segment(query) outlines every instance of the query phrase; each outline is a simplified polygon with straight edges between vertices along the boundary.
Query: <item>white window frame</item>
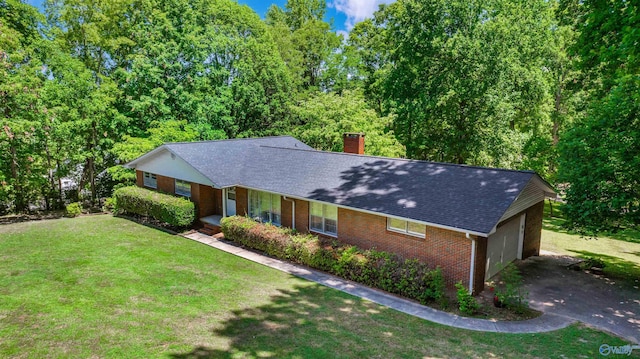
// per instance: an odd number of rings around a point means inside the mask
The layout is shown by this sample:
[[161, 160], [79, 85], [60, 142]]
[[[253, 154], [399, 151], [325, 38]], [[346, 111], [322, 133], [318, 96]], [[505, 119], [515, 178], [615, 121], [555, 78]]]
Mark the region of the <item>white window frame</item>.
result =
[[146, 187], [157, 189], [157, 178], [156, 174], [151, 173], [147, 172], [143, 172], [143, 185]]
[[[309, 227], [310, 231], [311, 231], [333, 237], [337, 237], [338, 233], [338, 207], [333, 205], [317, 202], [309, 202]], [[312, 228], [312, 206], [316, 205], [322, 206], [322, 228]], [[332, 220], [331, 218], [327, 218], [327, 212], [330, 207], [336, 208], [335, 209], [336, 216], [335, 221], [335, 233], [327, 231], [327, 225], [326, 220]]]
[[[426, 225], [416, 222], [398, 218], [387, 217], [387, 230], [394, 232], [399, 233], [421, 238], [426, 238]], [[414, 232], [409, 230], [409, 225], [410, 223], [419, 225], [425, 227], [425, 233]], [[400, 221], [404, 222], [404, 228], [394, 227], [391, 226], [391, 221], [393, 220]]]
[[[282, 200], [279, 194], [263, 191], [253, 190], [249, 190], [248, 197], [248, 212], [253, 219], [259, 222], [269, 223], [278, 226], [282, 226]], [[255, 200], [254, 196], [257, 196], [257, 207], [258, 212], [262, 212], [262, 194], [266, 194], [269, 195], [269, 209], [266, 213], [266, 218], [263, 217], [263, 212], [258, 215], [253, 214], [257, 208], [253, 208]], [[277, 202], [279, 202], [280, 207], [274, 206], [275, 198], [278, 198]]]
[[[175, 188], [175, 194], [186, 197], [191, 197], [191, 182], [186, 181], [178, 179], [175, 179], [174, 190]], [[188, 191], [182, 191], [178, 184], [180, 183], [188, 187]]]

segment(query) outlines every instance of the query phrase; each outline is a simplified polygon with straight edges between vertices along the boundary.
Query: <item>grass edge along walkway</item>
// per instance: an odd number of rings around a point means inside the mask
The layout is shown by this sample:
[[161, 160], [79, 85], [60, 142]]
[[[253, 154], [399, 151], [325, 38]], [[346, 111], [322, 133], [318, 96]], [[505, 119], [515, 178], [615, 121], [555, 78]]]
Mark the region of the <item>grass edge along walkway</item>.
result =
[[196, 232], [181, 235], [184, 237], [240, 257], [290, 274], [370, 301], [419, 318], [451, 327], [476, 331], [519, 334], [550, 332], [565, 328], [577, 321], [572, 319], [557, 315], [545, 313], [536, 318], [520, 321], [500, 321], [463, 317], [426, 306], [384, 292], [322, 272], [265, 256], [239, 247], [227, 241], [222, 240]]

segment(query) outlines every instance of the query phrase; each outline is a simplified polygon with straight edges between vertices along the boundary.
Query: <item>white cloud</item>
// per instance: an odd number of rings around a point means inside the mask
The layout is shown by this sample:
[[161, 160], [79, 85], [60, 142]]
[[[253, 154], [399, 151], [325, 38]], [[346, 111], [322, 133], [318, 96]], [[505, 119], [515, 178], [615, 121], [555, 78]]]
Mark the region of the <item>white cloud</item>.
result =
[[334, 0], [329, 3], [329, 6], [334, 8], [339, 12], [345, 13], [347, 16], [347, 20], [345, 23], [345, 27], [349, 30], [351, 30], [355, 24], [373, 15], [373, 14], [378, 8], [380, 4], [386, 4], [394, 2], [396, 0]]

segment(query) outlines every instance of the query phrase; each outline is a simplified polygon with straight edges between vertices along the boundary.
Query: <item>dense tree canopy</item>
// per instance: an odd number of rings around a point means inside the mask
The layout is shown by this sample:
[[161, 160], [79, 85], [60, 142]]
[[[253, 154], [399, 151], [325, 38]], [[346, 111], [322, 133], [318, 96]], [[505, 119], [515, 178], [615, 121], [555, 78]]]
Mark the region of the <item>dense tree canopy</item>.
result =
[[283, 7], [271, 6], [264, 19], [233, 0], [46, 0], [45, 14], [19, 0], [0, 0], [0, 184], [0, 212], [58, 207], [77, 198], [63, 191], [62, 179], [74, 178], [82, 200], [98, 201], [105, 177], [120, 183], [133, 180], [133, 174], [118, 166], [164, 142], [290, 134], [321, 150], [341, 151], [343, 132], [366, 132], [366, 154], [535, 170], [545, 179], [566, 189], [567, 213], [575, 227], [588, 232], [640, 224], [640, 61], [640, 17], [637, 4], [628, 1], [524, 0], [397, 0], [356, 25], [344, 39], [326, 19], [326, 0], [288, 0]]
[[397, 141], [390, 129], [393, 122], [393, 116], [380, 117], [374, 110], [368, 108], [361, 91], [345, 91], [341, 94], [327, 93], [319, 93], [304, 100], [291, 108], [293, 123], [291, 134], [305, 143], [317, 149], [330, 151], [341, 152], [343, 148], [343, 134], [350, 132], [360, 132], [365, 133], [365, 154], [389, 157], [404, 157], [405, 153], [403, 146]]
[[[434, 1], [428, 2], [408, 0], [397, 2], [383, 9], [375, 22], [377, 30], [364, 27], [358, 29], [384, 44], [373, 44], [373, 49], [363, 52], [368, 73], [382, 71], [370, 83], [381, 82], [378, 90], [386, 103], [385, 110], [397, 114], [394, 130], [399, 139], [407, 148], [407, 155], [414, 158], [463, 163], [516, 167], [520, 163], [523, 143], [545, 119], [544, 107], [548, 88], [544, 80], [542, 50], [548, 40], [551, 15], [547, 2], [541, 1], [514, 2], [510, 1]], [[377, 59], [385, 59], [391, 65], [386, 68], [375, 63]], [[378, 57], [372, 56], [376, 51], [384, 53]], [[361, 35], [354, 43], [363, 39]], [[385, 34], [377, 37], [376, 32]]]
[[40, 94], [46, 78], [41, 71], [42, 65], [38, 55], [37, 48], [41, 40], [37, 30], [43, 18], [35, 9], [16, 0], [0, 1], [0, 117], [2, 128], [0, 134], [0, 180], [2, 187], [0, 194], [0, 201], [13, 204], [16, 210], [23, 211], [36, 199], [45, 180], [46, 168], [41, 155], [43, 151], [42, 144], [45, 134], [40, 125], [44, 115], [44, 109]]
[[578, 59], [577, 65], [582, 72], [583, 89], [588, 92], [588, 107], [585, 115], [566, 134], [561, 144], [561, 180], [569, 183], [567, 194], [569, 216], [575, 226], [589, 233], [626, 226], [640, 225], [640, 49], [640, 8], [637, 4], [625, 1], [602, 2], [596, 1], [586, 1], [573, 4], [583, 15], [575, 22], [580, 34], [573, 48]]

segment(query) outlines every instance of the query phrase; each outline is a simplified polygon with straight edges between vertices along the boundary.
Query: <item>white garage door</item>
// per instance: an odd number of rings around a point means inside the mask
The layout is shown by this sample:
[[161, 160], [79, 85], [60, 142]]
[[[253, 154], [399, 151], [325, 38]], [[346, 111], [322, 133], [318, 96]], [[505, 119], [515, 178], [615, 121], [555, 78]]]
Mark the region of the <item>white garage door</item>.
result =
[[521, 257], [522, 249], [522, 243], [524, 231], [524, 215], [515, 217], [510, 220], [497, 229], [496, 232], [488, 237], [485, 273], [485, 280], [491, 278], [505, 266], [517, 258]]

